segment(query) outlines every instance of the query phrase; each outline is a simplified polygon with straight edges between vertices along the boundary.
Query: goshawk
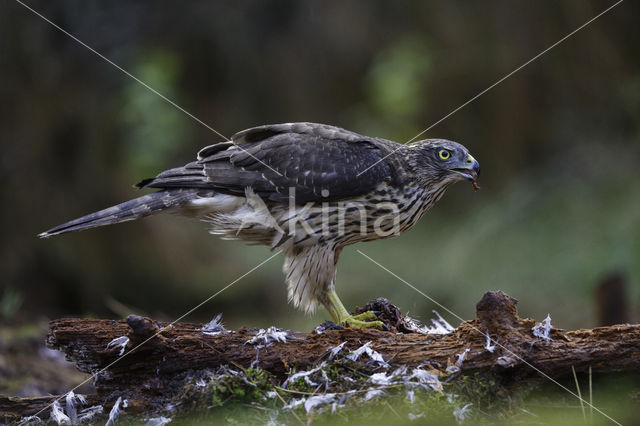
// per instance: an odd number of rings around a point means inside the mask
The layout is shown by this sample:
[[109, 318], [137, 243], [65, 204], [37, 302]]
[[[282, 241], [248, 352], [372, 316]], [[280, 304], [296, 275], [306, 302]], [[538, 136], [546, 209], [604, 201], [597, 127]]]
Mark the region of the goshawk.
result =
[[163, 172], [155, 177], [141, 181], [136, 187], [159, 189], [157, 191], [71, 221], [39, 234], [43, 237], [126, 221], [165, 211], [173, 211], [208, 222], [214, 234], [268, 246], [285, 254], [284, 266], [289, 300], [298, 308], [311, 312], [320, 304], [324, 305], [336, 323], [362, 327], [381, 326], [372, 312], [350, 316], [335, 292], [336, 265], [342, 248], [353, 243], [391, 237], [410, 229], [433, 204], [440, 199], [448, 186], [460, 180], [471, 180], [475, 189], [480, 165], [461, 144], [443, 139], [428, 139], [404, 145], [384, 139], [365, 136], [333, 126], [305, 122], [259, 126], [239, 132], [230, 140], [205, 147], [198, 153], [196, 161]]

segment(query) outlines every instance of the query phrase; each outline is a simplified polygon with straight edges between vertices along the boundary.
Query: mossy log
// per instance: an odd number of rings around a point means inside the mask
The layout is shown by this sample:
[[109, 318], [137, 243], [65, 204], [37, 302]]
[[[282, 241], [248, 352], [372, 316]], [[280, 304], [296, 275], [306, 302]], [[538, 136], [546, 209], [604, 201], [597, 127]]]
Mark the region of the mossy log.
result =
[[[572, 331], [553, 329], [544, 337], [533, 335], [534, 320], [518, 318], [515, 299], [501, 292], [487, 292], [478, 303], [476, 319], [461, 323], [456, 330], [446, 334], [424, 334], [410, 332], [398, 310], [383, 299], [377, 299], [372, 306], [391, 331], [343, 328], [308, 333], [288, 332], [286, 342], [274, 341], [267, 344], [248, 343], [258, 331], [244, 328], [214, 335], [203, 333], [203, 324], [176, 323], [171, 325], [132, 315], [123, 321], [92, 319], [58, 319], [51, 322], [46, 345], [62, 351], [80, 370], [93, 375], [97, 394], [107, 399], [115, 395], [128, 395], [132, 406], [153, 406], [155, 399], [168, 394], [188, 375], [198, 371], [230, 365], [242, 368], [257, 366], [283, 379], [291, 368], [299, 370], [309, 369], [328, 356], [331, 349], [343, 343], [344, 349], [355, 350], [367, 342], [392, 366], [406, 365], [412, 367], [428, 364], [446, 374], [447, 368], [466, 373], [484, 371], [509, 379], [522, 379], [543, 374], [553, 377], [565, 376], [574, 368], [579, 372], [591, 369], [595, 372], [638, 370], [640, 366], [640, 325], [619, 325]], [[0, 401], [0, 413], [10, 413], [18, 408], [18, 401]], [[122, 336], [127, 345], [107, 347], [109, 343]], [[22, 415], [32, 414], [39, 404], [28, 404]], [[487, 333], [491, 340], [487, 348]]]

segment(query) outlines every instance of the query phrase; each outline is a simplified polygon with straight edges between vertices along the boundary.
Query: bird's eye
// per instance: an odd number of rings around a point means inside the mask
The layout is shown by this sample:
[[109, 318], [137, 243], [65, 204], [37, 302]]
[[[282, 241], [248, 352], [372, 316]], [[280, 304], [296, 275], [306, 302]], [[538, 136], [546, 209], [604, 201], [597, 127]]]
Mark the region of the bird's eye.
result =
[[440, 159], [445, 160], [449, 159], [451, 155], [451, 152], [445, 149], [443, 149], [439, 151], [439, 155]]

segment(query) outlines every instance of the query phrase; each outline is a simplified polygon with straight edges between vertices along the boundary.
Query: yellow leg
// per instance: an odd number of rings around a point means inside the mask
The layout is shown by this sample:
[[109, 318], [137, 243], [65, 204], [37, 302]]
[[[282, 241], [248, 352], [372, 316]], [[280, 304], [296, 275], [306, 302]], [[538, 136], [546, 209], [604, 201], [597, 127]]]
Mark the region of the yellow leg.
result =
[[384, 324], [378, 320], [376, 316], [371, 310], [357, 315], [350, 315], [340, 300], [335, 290], [329, 290], [326, 294], [328, 301], [325, 305], [333, 320], [336, 324], [341, 325], [343, 324], [352, 327], [373, 328], [384, 329]]

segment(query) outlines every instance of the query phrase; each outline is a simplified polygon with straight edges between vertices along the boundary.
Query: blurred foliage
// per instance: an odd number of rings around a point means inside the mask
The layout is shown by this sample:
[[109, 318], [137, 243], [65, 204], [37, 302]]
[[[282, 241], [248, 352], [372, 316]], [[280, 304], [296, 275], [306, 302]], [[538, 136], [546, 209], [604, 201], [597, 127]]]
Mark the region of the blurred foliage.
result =
[[[363, 81], [364, 102], [354, 109], [353, 118], [357, 126], [369, 129], [374, 134], [393, 139], [400, 132], [418, 124], [421, 114], [425, 109], [427, 101], [421, 94], [426, 92], [432, 64], [431, 53], [424, 37], [419, 35], [412, 35], [400, 40], [376, 55]], [[417, 132], [421, 130], [416, 127], [413, 131]]]
[[[602, 276], [614, 271], [625, 275], [632, 321], [637, 321], [640, 277], [640, 198], [637, 189], [637, 165], [640, 158], [640, 34], [635, 21], [640, 5], [625, 2], [423, 135], [462, 141], [482, 163], [481, 192], [471, 193], [468, 185], [457, 185], [410, 233], [394, 239], [348, 248], [341, 257], [337, 287], [349, 307], [382, 295], [416, 316], [429, 317], [431, 309], [440, 309], [354, 251], [360, 249], [464, 318], [472, 318], [474, 304], [486, 290], [502, 289], [520, 300], [521, 313], [541, 319], [550, 311], [555, 325], [566, 328], [595, 325], [593, 289]], [[603, 0], [534, 2], [281, 1], [195, 2], [177, 10], [171, 2], [57, 2], [31, 1], [31, 6], [223, 134], [266, 123], [296, 121], [324, 122], [404, 143], [611, 4]], [[0, 127], [4, 140], [0, 156], [0, 220], [3, 229], [0, 252], [3, 285], [24, 297], [12, 320], [71, 315], [120, 317], [133, 310], [169, 320], [177, 317], [267, 258], [269, 249], [221, 241], [206, 235], [206, 225], [166, 216], [40, 241], [34, 235], [59, 223], [138, 195], [129, 185], [163, 170], [192, 161], [198, 149], [222, 139], [18, 4], [7, 3], [0, 15], [0, 97]], [[309, 329], [326, 318], [324, 311], [308, 318], [287, 305], [279, 255], [197, 310], [188, 320], [207, 320], [222, 311], [228, 327], [279, 325], [285, 328]]]
[[10, 288], [5, 288], [2, 293], [0, 297], [0, 317], [5, 319], [9, 319], [13, 317], [20, 308], [23, 302], [23, 295], [18, 291], [14, 289]]
[[122, 163], [128, 171], [132, 172], [132, 180], [142, 174], [146, 176], [155, 176], [158, 171], [158, 164], [166, 164], [176, 157], [180, 141], [189, 138], [190, 123], [188, 117], [176, 108], [167, 108], [167, 102], [154, 91], [177, 103], [181, 103], [175, 86], [181, 72], [179, 59], [173, 52], [161, 50], [145, 54], [133, 71], [134, 75], [154, 90], [153, 91], [134, 80], [129, 80], [127, 86], [122, 89], [123, 99], [119, 107], [119, 118], [127, 130], [123, 140]]

